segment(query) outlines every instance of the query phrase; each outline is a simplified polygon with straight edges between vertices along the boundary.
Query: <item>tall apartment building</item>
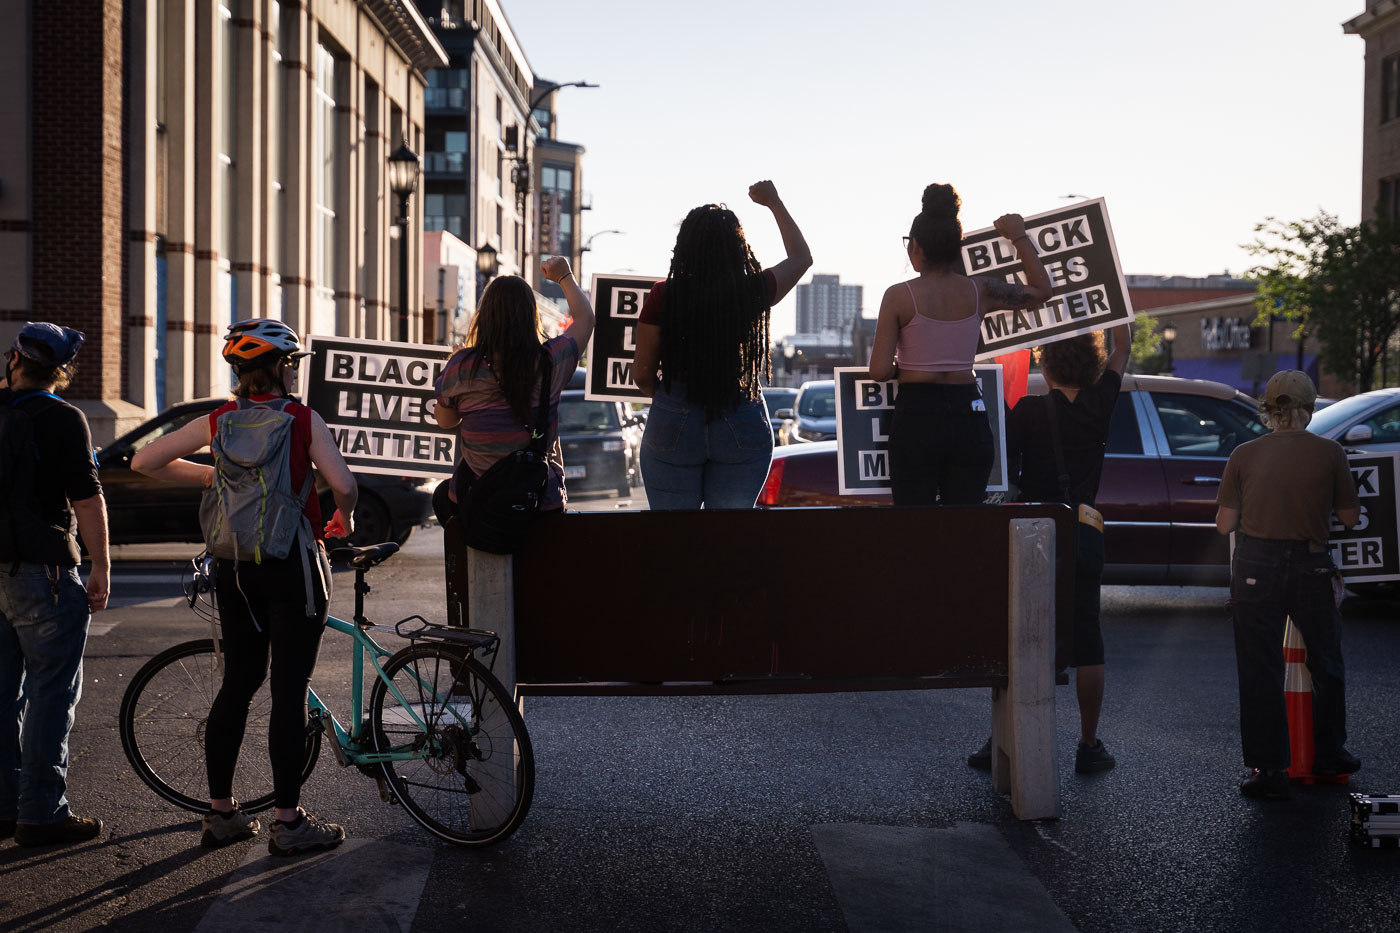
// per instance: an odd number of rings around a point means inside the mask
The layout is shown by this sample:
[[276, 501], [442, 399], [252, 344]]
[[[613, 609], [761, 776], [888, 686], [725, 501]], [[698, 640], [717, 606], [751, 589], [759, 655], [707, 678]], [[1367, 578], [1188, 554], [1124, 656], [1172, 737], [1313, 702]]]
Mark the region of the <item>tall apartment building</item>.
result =
[[540, 278], [538, 266], [541, 252], [565, 254], [576, 260], [579, 164], [582, 148], [555, 140], [554, 98], [557, 85], [535, 77], [523, 48], [498, 0], [415, 0], [447, 53], [447, 67], [429, 74], [426, 96], [425, 221], [427, 231], [446, 231], [476, 251], [488, 246], [494, 251], [499, 274], [519, 274], [544, 294], [562, 295], [556, 287]]
[[1379, 215], [1400, 221], [1400, 0], [1367, 0], [1365, 11], [1342, 25], [1346, 33], [1360, 36], [1365, 41], [1362, 178], [1362, 215], [1368, 217]]
[[850, 332], [854, 319], [860, 315], [863, 305], [863, 285], [840, 285], [839, 275], [813, 275], [809, 283], [798, 285], [796, 289], [796, 326], [799, 334], [816, 334], [833, 331], [845, 334]]
[[[97, 443], [103, 443], [166, 405], [228, 391], [231, 376], [219, 353], [228, 324], [251, 317], [280, 317], [300, 333], [394, 339], [406, 313], [412, 340], [421, 336], [421, 195], [410, 199], [410, 262], [399, 270], [395, 199], [387, 189], [388, 155], [402, 144], [422, 153], [424, 74], [447, 60], [418, 11], [400, 0], [89, 0], [77, 3], [9, 3], [13, 15], [0, 35], [0, 67], [8, 92], [0, 111], [0, 337], [5, 346], [24, 320], [46, 320], [77, 327], [88, 335], [69, 398], [87, 412]], [[409, 309], [396, 307], [399, 274], [409, 276]]]

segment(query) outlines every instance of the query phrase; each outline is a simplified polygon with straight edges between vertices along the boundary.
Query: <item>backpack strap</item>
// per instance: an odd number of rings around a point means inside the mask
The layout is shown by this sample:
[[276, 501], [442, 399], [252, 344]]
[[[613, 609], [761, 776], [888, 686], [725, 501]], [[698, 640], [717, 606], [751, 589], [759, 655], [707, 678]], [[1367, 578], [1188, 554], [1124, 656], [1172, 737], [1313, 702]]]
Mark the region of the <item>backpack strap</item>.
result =
[[552, 379], [553, 361], [547, 345], [542, 345], [540, 366], [541, 380], [536, 422], [532, 430], [529, 445], [542, 455], [544, 453], [549, 421], [549, 409], [552, 396]]
[[50, 392], [42, 390], [36, 390], [17, 397], [12, 399], [10, 404], [12, 408], [18, 405], [19, 403], [35, 397], [46, 397], [55, 401], [63, 401], [60, 397]]
[[1061, 489], [1062, 501], [1068, 505], [1073, 505], [1071, 493], [1071, 480], [1066, 466], [1057, 415], [1057, 410], [1052, 397], [1054, 389], [1050, 389], [1044, 397], [1046, 401], [1048, 421], [1058, 473], [1057, 479]]

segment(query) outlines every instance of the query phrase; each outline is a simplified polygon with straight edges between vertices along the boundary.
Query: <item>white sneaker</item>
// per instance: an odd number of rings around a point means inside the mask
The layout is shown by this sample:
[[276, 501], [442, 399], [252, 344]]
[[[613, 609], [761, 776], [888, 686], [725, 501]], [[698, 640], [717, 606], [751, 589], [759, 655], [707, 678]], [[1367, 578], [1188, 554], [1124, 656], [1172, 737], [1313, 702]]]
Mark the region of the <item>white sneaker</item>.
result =
[[285, 856], [333, 848], [341, 844], [345, 838], [344, 828], [339, 825], [322, 820], [298, 808], [298, 820], [291, 823], [272, 820], [268, 851], [274, 855]]

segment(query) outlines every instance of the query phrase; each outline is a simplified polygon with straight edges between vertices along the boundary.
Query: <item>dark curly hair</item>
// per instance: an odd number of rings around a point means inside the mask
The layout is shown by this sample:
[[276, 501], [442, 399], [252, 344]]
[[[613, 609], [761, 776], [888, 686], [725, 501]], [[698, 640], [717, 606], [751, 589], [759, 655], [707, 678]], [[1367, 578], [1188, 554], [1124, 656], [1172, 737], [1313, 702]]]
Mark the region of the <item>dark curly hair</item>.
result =
[[769, 377], [769, 302], [760, 266], [747, 243], [737, 215], [721, 205], [709, 204], [691, 210], [680, 226], [664, 292], [661, 358], [663, 384], [668, 391], [676, 382], [685, 386], [687, 401], [704, 406], [708, 422], [744, 401], [758, 398], [762, 379]]
[[512, 412], [522, 425], [533, 425], [534, 415], [531, 397], [537, 381], [542, 335], [534, 292], [527, 282], [519, 276], [501, 276], [491, 281], [483, 293], [471, 322], [464, 346], [471, 347], [476, 351], [469, 372], [470, 378], [476, 379], [483, 365], [487, 365], [498, 381]]
[[927, 260], [935, 265], [949, 265], [960, 264], [962, 237], [962, 229], [959, 217], [961, 202], [956, 190], [949, 184], [930, 184], [925, 188], [922, 198], [922, 210], [913, 220], [910, 230], [910, 237], [917, 241]]
[[1043, 372], [1058, 385], [1082, 389], [1092, 387], [1102, 374], [1106, 365], [1105, 337], [1102, 330], [1061, 340], [1036, 348], [1035, 353]]

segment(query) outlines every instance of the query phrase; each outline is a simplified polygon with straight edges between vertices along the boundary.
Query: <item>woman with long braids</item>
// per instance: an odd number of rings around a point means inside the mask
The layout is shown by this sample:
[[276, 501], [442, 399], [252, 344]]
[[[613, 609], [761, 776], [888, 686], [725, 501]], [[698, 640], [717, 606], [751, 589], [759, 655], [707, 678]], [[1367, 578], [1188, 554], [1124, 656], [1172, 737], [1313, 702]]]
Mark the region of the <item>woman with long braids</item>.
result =
[[982, 503], [993, 458], [990, 425], [973, 370], [983, 316], [993, 310], [1035, 308], [1051, 297], [1051, 282], [1019, 214], [1007, 214], [994, 221], [997, 232], [1012, 242], [1025, 271], [1026, 285], [993, 278], [970, 278], [960, 274], [962, 230], [958, 217], [961, 200], [950, 184], [931, 184], [923, 191], [922, 210], [914, 219], [905, 242], [909, 260], [919, 277], [890, 287], [882, 298], [869, 368], [872, 380], [898, 379], [899, 385], [889, 432], [889, 458], [892, 493], [895, 505], [961, 505]]
[[770, 180], [749, 187], [749, 198], [773, 212], [787, 257], [769, 269], [761, 268], [749, 247], [736, 214], [723, 206], [710, 204], [692, 209], [680, 226], [668, 278], [652, 287], [638, 320], [633, 377], [639, 388], [653, 400], [642, 446], [641, 466], [651, 509], [752, 508], [766, 477], [772, 454], [772, 431], [760, 389], [769, 372], [769, 319], [771, 307], [791, 290], [813, 262], [806, 242]]

